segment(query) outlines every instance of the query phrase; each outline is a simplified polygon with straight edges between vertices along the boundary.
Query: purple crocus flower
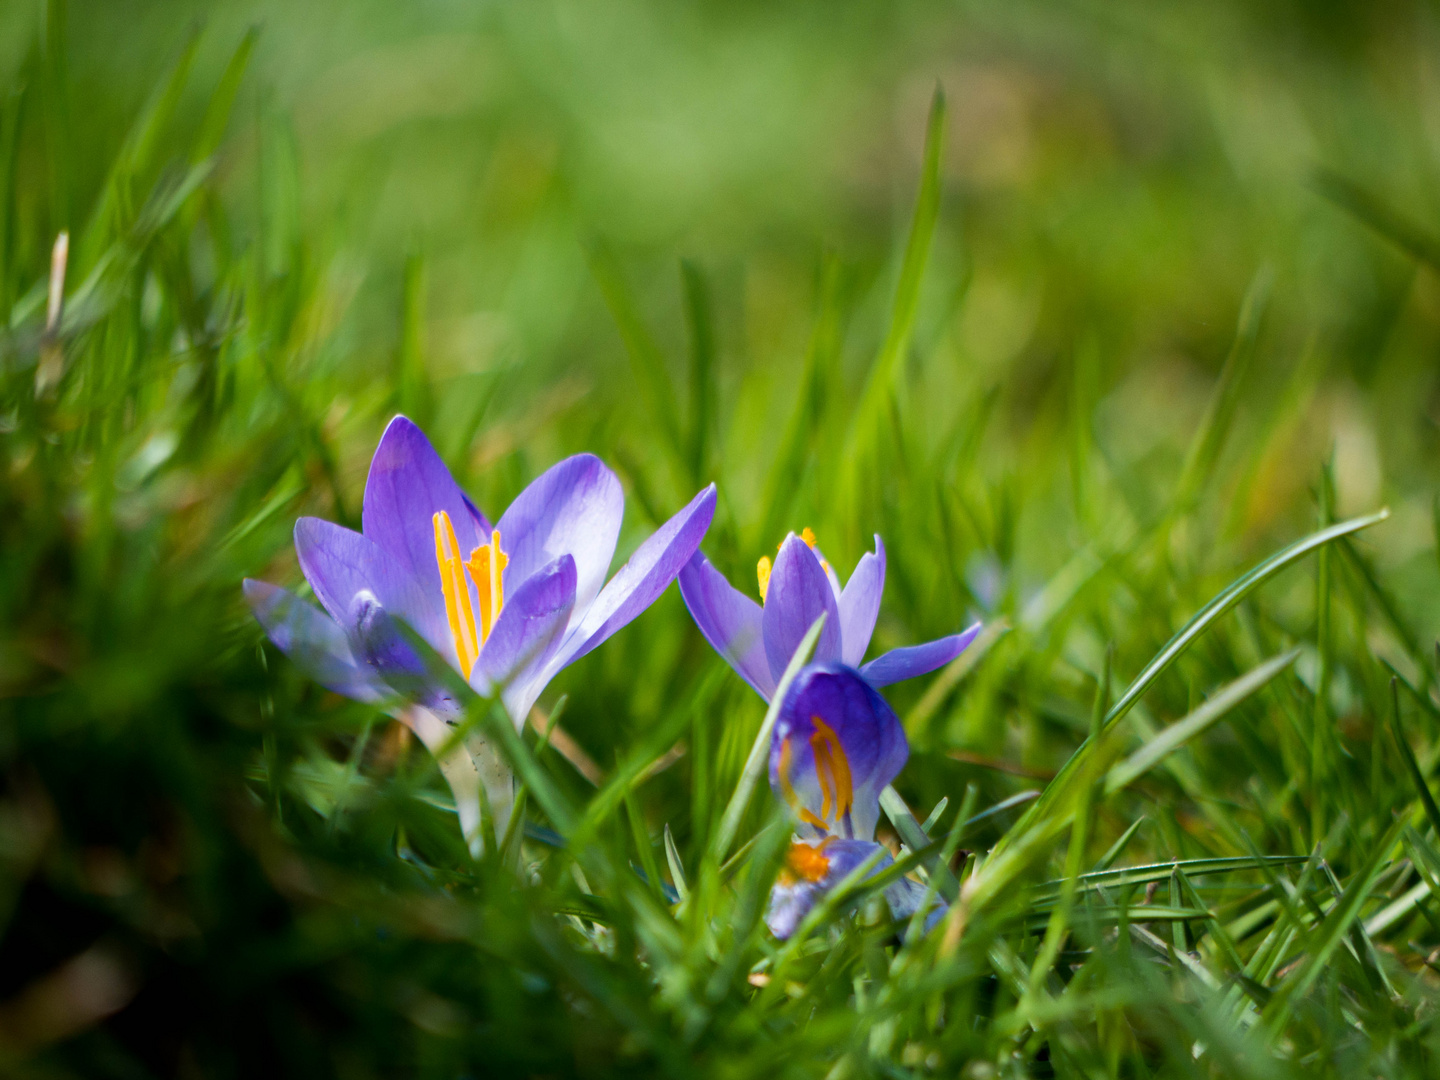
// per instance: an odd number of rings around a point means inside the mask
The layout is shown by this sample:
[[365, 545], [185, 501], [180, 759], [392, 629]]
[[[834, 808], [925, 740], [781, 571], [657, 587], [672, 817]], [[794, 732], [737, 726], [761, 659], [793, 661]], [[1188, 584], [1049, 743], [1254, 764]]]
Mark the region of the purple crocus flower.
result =
[[[558, 672], [596, 647], [655, 601], [697, 549], [714, 513], [715, 487], [709, 486], [644, 542], [607, 585], [606, 578], [621, 528], [624, 497], [617, 477], [594, 455], [578, 454], [554, 465], [524, 489], [493, 526], [462, 491], [422, 431], [407, 418], [397, 415], [386, 428], [372, 460], [364, 495], [360, 534], [318, 518], [300, 518], [294, 531], [299, 563], [324, 612], [274, 585], [246, 579], [244, 595], [273, 642], [310, 676], [336, 692], [364, 701], [401, 701], [398, 714], [433, 751], [445, 742], [464, 707], [432, 676], [395, 624], [402, 619], [482, 697], [498, 693], [516, 727], [522, 726], [537, 697]], [[512, 798], [510, 772], [478, 734], [440, 764], [454, 792], [463, 830], [477, 852], [479, 837], [479, 785], [484, 783], [498, 830], [504, 828]]]
[[843, 589], [836, 574], [816, 548], [813, 534], [807, 527], [800, 537], [791, 532], [781, 546], [773, 565], [763, 557], [758, 566], [760, 605], [733, 587], [698, 551], [679, 574], [680, 588], [687, 607], [706, 640], [768, 702], [788, 662], [810, 626], [822, 612], [828, 615], [812, 657], [817, 663], [840, 662], [858, 671], [871, 686], [879, 687], [928, 673], [955, 659], [974, 639], [982, 628], [978, 623], [962, 632], [916, 646], [896, 648], [862, 665], [877, 619], [885, 576], [885, 547], [877, 534], [874, 552], [863, 555]]
[[[809, 664], [794, 680], [783, 699], [772, 737], [769, 760], [770, 786], [796, 815], [798, 836], [791, 844], [784, 868], [772, 892], [765, 921], [780, 939], [789, 938], [810, 909], [834, 886], [873, 855], [881, 854], [871, 873], [878, 873], [893, 862], [888, 852], [874, 840], [881, 791], [897, 776], [908, 758], [908, 742], [896, 714], [861, 673], [841, 662]], [[902, 877], [884, 890], [895, 919], [912, 917], [927, 892], [919, 883]], [[944, 911], [944, 902], [935, 897], [925, 919], [927, 931]]]

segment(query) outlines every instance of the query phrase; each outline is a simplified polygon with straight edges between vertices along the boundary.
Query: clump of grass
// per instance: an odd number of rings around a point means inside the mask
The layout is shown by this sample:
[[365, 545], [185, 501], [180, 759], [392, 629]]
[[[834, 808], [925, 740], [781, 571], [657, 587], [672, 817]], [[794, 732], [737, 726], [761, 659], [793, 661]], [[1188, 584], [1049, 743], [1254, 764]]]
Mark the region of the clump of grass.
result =
[[[934, 99], [912, 222], [893, 277], [870, 278], [837, 256], [823, 266], [812, 335], [773, 439], [731, 434], [740, 401], [774, 392], [766, 372], [722, 361], [715, 285], [697, 261], [681, 264], [687, 364], [673, 363], [614, 251], [597, 243], [590, 262], [640, 390], [620, 424], [576, 406], [543, 424], [545, 439], [610, 456], [648, 516], [659, 519], [671, 492], [716, 477], [726, 497], [705, 549], [737, 581], [783, 529], [809, 521], [842, 561], [878, 529], [888, 541], [891, 579], [881, 636], [899, 645], [983, 616], [990, 630], [949, 669], [895, 696], [914, 747], [911, 764], [884, 804], [902, 864], [952, 902], [940, 928], [908, 936], [876, 900], [886, 878], [854, 885], [782, 945], [761, 921], [789, 828], [765, 796], [735, 799], [764, 709], [702, 642], [673, 596], [565, 677], [537, 734], [483, 713], [523, 779], [525, 824], [502, 850], [471, 860], [432, 760], [381, 712], [320, 692], [263, 642], [239, 600], [242, 574], [294, 579], [287, 534], [302, 511], [354, 523], [363, 457], [392, 410], [424, 412], [458, 473], [488, 496], [512, 492], [540, 462], [514, 444], [477, 461], [475, 432], [515, 422], [503, 402], [544, 398], [538, 381], [435, 383], [424, 364], [423, 259], [402, 275], [393, 362], [380, 369], [350, 354], [340, 287], [317, 234], [297, 218], [298, 165], [282, 117], [259, 121], [258, 218], [235, 210], [215, 172], [254, 41], [246, 36], [192, 111], [194, 41], [135, 118], [83, 212], [56, 149], [63, 20], [53, 16], [25, 83], [0, 108], [0, 381], [0, 1049], [7, 1073], [32, 1076], [253, 1075], [1315, 1076], [1430, 1076], [1436, 1068], [1440, 898], [1436, 667], [1404, 595], [1369, 545], [1386, 516], [1378, 505], [1341, 522], [1330, 469], [1313, 476], [1313, 498], [1252, 529], [1231, 512], [1271, 462], [1295, 394], [1250, 395], [1271, 286], [1261, 274], [1238, 312], [1234, 345], [1179, 452], [1127, 456], [1097, 416], [1125, 428], [1124, 396], [1100, 406], [1099, 367], [1082, 349], [1048, 434], [1015, 451], [991, 391], [938, 408], [921, 373], [938, 346], [916, 331], [942, 208], [944, 97]], [[50, 241], [72, 226], [63, 268]]]

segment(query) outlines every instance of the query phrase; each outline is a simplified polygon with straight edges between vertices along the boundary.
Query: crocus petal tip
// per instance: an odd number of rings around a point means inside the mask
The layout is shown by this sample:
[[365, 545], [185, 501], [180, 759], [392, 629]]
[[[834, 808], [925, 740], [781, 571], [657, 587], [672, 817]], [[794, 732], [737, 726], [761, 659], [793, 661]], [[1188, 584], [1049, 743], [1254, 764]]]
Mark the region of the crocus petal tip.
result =
[[410, 429], [419, 432], [419, 426], [403, 413], [396, 413], [387, 424], [381, 440], [393, 430], [397, 433]]

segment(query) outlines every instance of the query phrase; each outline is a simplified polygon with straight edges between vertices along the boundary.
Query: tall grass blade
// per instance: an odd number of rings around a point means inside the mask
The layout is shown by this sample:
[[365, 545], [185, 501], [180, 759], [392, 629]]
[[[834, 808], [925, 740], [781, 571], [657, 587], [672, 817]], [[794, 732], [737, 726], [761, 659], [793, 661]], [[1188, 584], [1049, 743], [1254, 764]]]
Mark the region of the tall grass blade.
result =
[[1323, 168], [1316, 171], [1313, 183], [1319, 192], [1413, 258], [1435, 269], [1440, 269], [1440, 238], [1399, 211], [1373, 192], [1335, 170]]
[[1241, 306], [1235, 338], [1204, 416], [1188, 451], [1176, 488], [1174, 509], [1179, 513], [1188, 513], [1211, 477], [1230, 430], [1236, 409], [1241, 399], [1245, 378], [1255, 353], [1261, 325], [1273, 282], [1273, 271], [1264, 266], [1251, 281]]
[[901, 266], [887, 333], [870, 369], [851, 422], [841, 473], [841, 496], [852, 501], [863, 486], [860, 469], [873, 465], [872, 451], [885, 417], [900, 362], [909, 347], [918, 311], [921, 287], [939, 215], [941, 191], [941, 164], [946, 111], [944, 91], [938, 84], [933, 95], [927, 126], [919, 192]]
[[1300, 654], [1300, 649], [1294, 649], [1271, 659], [1225, 687], [1183, 719], [1165, 728], [1160, 734], [1111, 770], [1105, 780], [1105, 793], [1107, 797], [1121, 790], [1146, 772], [1165, 757], [1207, 730], [1237, 706], [1294, 663]]
[[220, 146], [259, 36], [259, 28], [252, 26], [243, 36], [211, 94], [190, 154], [190, 164], [197, 164], [213, 156]]
[[680, 263], [687, 321], [690, 338], [690, 386], [691, 392], [689, 458], [692, 484], [698, 485], [704, 481], [710, 452], [710, 437], [716, 426], [715, 410], [716, 348], [713, 310], [710, 287], [705, 275], [697, 263], [687, 259]]
[[1424, 808], [1427, 817], [1437, 836], [1440, 836], [1440, 810], [1416, 759], [1402, 726], [1398, 682], [1393, 676], [1390, 681], [1391, 700], [1391, 728], [1397, 748], [1408, 775]]
[[[1297, 541], [1268, 558], [1222, 590], [1180, 629], [1135, 678], [1105, 716], [1102, 730], [1107, 731], [1132, 709], [1150, 687], [1188, 647], [1221, 617], [1267, 580], [1327, 543], [1374, 525], [1389, 518], [1388, 508], [1376, 513], [1337, 524]], [[1102, 742], [1086, 739], [1070, 757], [1036, 802], [997, 847], [1000, 851], [1044, 816], [1062, 795], [1067, 794], [1079, 767]]]
[[664, 357], [641, 316], [632, 296], [619, 263], [610, 247], [602, 241], [596, 241], [589, 248], [590, 267], [620, 333], [643, 402], [673, 459], [683, 462], [685, 454], [673, 384]]
[[789, 687], [811, 656], [827, 616], [823, 612], [811, 626], [797, 648], [778, 683], [746, 760], [738, 783], [725, 809], [710, 848], [709, 857], [718, 864], [724, 861], [762, 773], [767, 767], [772, 732]]

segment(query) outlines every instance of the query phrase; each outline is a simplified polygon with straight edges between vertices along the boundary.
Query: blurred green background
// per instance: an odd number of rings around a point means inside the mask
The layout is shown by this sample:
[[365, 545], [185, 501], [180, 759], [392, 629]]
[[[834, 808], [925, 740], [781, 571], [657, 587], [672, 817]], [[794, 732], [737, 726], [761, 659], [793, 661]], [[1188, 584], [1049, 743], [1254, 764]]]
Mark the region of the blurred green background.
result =
[[[1247, 566], [1323, 522], [1388, 506], [1320, 620], [1314, 567], [1278, 580], [1149, 699], [1150, 714], [1173, 718], [1279, 645], [1302, 644], [1293, 708], [1255, 705], [1249, 730], [1196, 749], [1190, 771], [1100, 815], [1096, 856], [1144, 812], [1134, 859], [1241, 853], [1231, 813], [1268, 853], [1307, 853], [1343, 816], [1354, 829], [1332, 861], [1363, 855], [1405, 774], [1379, 740], [1386, 659], [1428, 695], [1440, 609], [1432, 504], [1440, 467], [1440, 15], [1429, 3], [814, 3], [600, 2], [231, 3], [11, 1], [0, 6], [0, 487], [1, 1045], [17, 1076], [458, 1075], [776, 1069], [825, 1076], [853, 1016], [843, 994], [809, 1043], [744, 1013], [744, 965], [713, 985], [703, 1038], [684, 1025], [684, 991], [618, 961], [602, 979], [538, 928], [498, 868], [468, 867], [437, 774], [385, 719], [309, 687], [261, 638], [239, 599], [241, 576], [300, 582], [287, 534], [302, 512], [356, 524], [369, 454], [394, 411], [419, 420], [483, 510], [495, 516], [527, 481], [565, 453], [599, 452], [628, 489], [622, 557], [706, 482], [718, 481], [721, 507], [703, 550], [742, 588], [785, 531], [811, 525], [843, 575], [880, 532], [891, 570], [876, 646], [910, 645], [980, 619], [1009, 627], [974, 668], [927, 695], [926, 679], [891, 692], [916, 750], [901, 786], [920, 814], [974, 782], [987, 805], [1044, 781], [1083, 737], [1107, 645], [1121, 686], [1200, 605]], [[673, 590], [631, 628], [558, 680], [541, 706], [569, 694], [563, 725], [601, 770], [685, 735], [679, 762], [632, 793], [653, 841], [666, 823], [693, 858], [732, 786], [764, 708], [707, 650]], [[64, 318], [44, 329], [51, 244], [71, 232]], [[1334, 717], [1330, 756], [1312, 756], [1277, 717]], [[1001, 1035], [946, 1045], [946, 1067], [1003, 1053]], [[939, 90], [939, 171], [923, 184], [926, 123]], [[590, 789], [555, 763], [578, 800]]]

